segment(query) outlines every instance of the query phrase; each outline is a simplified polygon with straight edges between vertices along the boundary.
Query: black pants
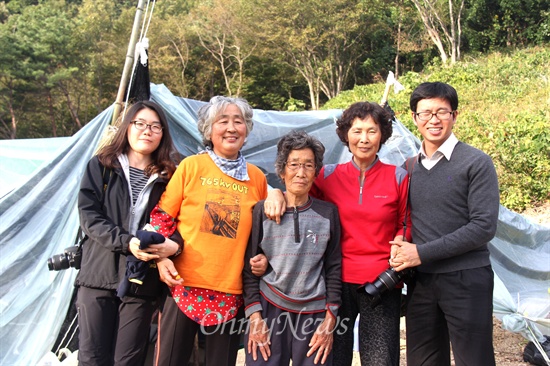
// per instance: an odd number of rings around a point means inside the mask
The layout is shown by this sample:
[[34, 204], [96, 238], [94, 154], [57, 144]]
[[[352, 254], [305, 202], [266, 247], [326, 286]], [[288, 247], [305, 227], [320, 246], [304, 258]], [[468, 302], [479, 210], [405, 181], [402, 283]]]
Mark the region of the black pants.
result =
[[450, 365], [450, 347], [449, 340], [452, 346], [456, 366], [465, 366], [476, 365], [495, 366], [494, 352], [492, 340], [493, 332], [492, 322], [493, 274], [491, 266], [438, 274], [417, 273], [415, 284], [412, 290], [406, 318], [407, 348], [407, 366], [424, 365], [443, 366]]
[[[323, 321], [325, 317], [325, 312], [315, 313], [293, 313], [285, 311], [271, 304], [261, 295], [262, 315], [270, 331], [270, 344], [271, 355], [268, 359], [268, 361], [264, 361], [262, 356], [259, 350], [257, 350], [258, 358], [255, 362], [247, 350], [248, 340], [248, 332], [245, 338], [246, 366], [285, 366], [289, 365], [291, 359], [293, 365], [308, 366], [315, 366], [314, 362], [317, 352], [308, 357], [306, 356], [310, 348], [309, 343], [318, 327]], [[327, 366], [331, 366], [333, 354], [331, 353], [323, 365]], [[322, 356], [319, 360], [319, 365], [321, 365]]]
[[342, 283], [342, 305], [338, 313], [340, 325], [336, 328], [334, 337], [333, 358], [333, 365], [342, 366], [350, 366], [352, 362], [354, 337], [353, 331], [356, 317], [360, 313], [359, 326], [359, 342], [361, 366], [398, 366], [400, 357], [399, 344], [400, 338], [399, 329], [400, 315], [401, 289], [393, 289], [385, 293], [382, 297], [381, 303], [375, 308], [371, 308], [368, 296], [365, 292], [358, 293], [356, 289], [360, 285], [348, 283]]
[[78, 357], [80, 366], [138, 366], [143, 365], [145, 360], [152, 316], [157, 306], [156, 298], [144, 298], [127, 296], [122, 299], [118, 298], [115, 290], [107, 290], [79, 287], [76, 304], [78, 313], [79, 333], [79, 346]]
[[200, 330], [205, 336], [205, 342], [206, 366], [235, 366], [237, 355], [240, 344], [240, 339], [245, 330], [244, 311], [242, 305], [237, 316], [229, 321], [218, 325], [208, 326], [202, 326], [189, 318], [180, 310], [167, 289], [164, 297], [161, 301], [157, 342], [157, 353], [155, 361], [155, 366], [176, 366], [187, 365], [192, 353], [196, 334]]

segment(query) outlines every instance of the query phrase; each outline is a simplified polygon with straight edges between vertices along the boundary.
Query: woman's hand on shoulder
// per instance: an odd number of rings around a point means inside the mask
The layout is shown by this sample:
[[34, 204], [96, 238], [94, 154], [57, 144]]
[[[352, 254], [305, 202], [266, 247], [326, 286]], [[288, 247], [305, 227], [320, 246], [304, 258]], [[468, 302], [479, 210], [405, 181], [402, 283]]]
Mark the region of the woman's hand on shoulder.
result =
[[281, 216], [285, 211], [286, 209], [286, 202], [283, 194], [280, 189], [272, 189], [268, 191], [268, 195], [264, 203], [264, 212], [268, 219], [275, 220], [279, 225]]

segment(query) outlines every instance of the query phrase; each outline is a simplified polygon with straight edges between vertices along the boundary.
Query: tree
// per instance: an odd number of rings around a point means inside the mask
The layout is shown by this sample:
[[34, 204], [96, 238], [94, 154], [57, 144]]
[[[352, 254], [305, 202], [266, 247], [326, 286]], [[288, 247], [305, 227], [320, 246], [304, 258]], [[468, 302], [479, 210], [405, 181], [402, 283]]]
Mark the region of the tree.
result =
[[320, 96], [322, 92], [328, 98], [332, 98], [342, 91], [359, 58], [363, 54], [361, 41], [366, 29], [369, 24], [366, 11], [362, 1], [335, 0], [328, 2], [320, 0], [256, 0], [253, 5], [263, 12], [257, 12], [254, 20], [259, 30], [258, 37], [271, 47], [275, 58], [281, 59], [290, 65], [304, 78], [308, 85], [312, 109], [318, 109], [320, 105]]
[[546, 0], [498, 0], [499, 10], [494, 17], [493, 28], [499, 32], [500, 39], [496, 39], [500, 46], [504, 46], [509, 47], [530, 44], [541, 44], [550, 40], [550, 3]]
[[67, 5], [61, 0], [50, 0], [25, 8], [15, 25], [19, 46], [27, 59], [25, 66], [26, 78], [39, 88], [38, 92], [47, 100], [46, 108], [53, 136], [57, 136], [57, 122], [63, 122], [62, 118], [57, 118], [58, 110], [56, 93], [60, 93], [64, 99], [76, 130], [80, 129], [82, 124], [78, 115], [78, 107], [71, 95], [71, 86], [78, 72], [77, 61], [78, 55], [73, 51], [72, 42], [72, 37], [77, 26], [74, 20], [75, 10], [74, 6]]
[[[402, 74], [401, 65], [407, 58], [408, 54], [416, 52], [424, 47], [424, 37], [420, 36], [423, 30], [423, 26], [417, 17], [409, 16], [417, 11], [409, 0], [395, 0], [387, 5], [389, 12], [389, 23], [391, 24], [392, 36], [394, 43], [395, 56], [393, 61], [395, 77], [397, 78]], [[411, 65], [403, 65], [404, 71], [408, 68], [412, 68]]]
[[4, 138], [15, 139], [17, 135], [18, 116], [16, 111], [18, 107], [17, 94], [20, 87], [25, 83], [20, 72], [21, 68], [14, 68], [13, 65], [16, 65], [22, 58], [19, 46], [11, 30], [16, 14], [11, 17], [7, 16], [7, 23], [0, 23], [0, 47], [3, 51], [0, 54], [0, 108], [1, 136]]
[[465, 3], [465, 0], [447, 0], [447, 4], [442, 0], [412, 0], [423, 22], [429, 37], [436, 46], [438, 50], [443, 64], [447, 63], [450, 55], [451, 61], [451, 65], [460, 59], [460, 40], [462, 32], [461, 23], [461, 18]]
[[244, 68], [246, 60], [251, 56], [258, 43], [251, 35], [247, 14], [246, 0], [214, 0], [210, 2], [201, 3], [192, 12], [193, 27], [201, 44], [216, 61], [219, 65], [224, 80], [227, 93], [231, 95], [240, 96], [244, 83]]
[[84, 56], [85, 64], [80, 67], [85, 71], [85, 77], [82, 81], [89, 90], [86, 96], [96, 115], [115, 101], [120, 79], [122, 72], [136, 9], [135, 8], [136, 2], [132, 2], [133, 6], [116, 1], [106, 0], [83, 0], [78, 16], [80, 27], [76, 30], [75, 36], [79, 53]]

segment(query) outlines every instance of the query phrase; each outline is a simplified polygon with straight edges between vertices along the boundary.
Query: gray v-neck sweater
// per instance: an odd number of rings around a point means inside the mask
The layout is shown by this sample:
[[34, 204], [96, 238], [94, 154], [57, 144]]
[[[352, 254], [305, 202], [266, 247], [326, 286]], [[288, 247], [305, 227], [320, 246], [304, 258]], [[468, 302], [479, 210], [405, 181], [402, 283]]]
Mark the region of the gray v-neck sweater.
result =
[[494, 237], [497, 225], [499, 208], [499, 192], [497, 176], [492, 160], [488, 155], [477, 149], [460, 141], [454, 148], [450, 161], [443, 157], [432, 169], [428, 170], [420, 163], [415, 163], [410, 186], [410, 200], [413, 243], [418, 244], [418, 252], [422, 263], [418, 268], [419, 272], [442, 273], [485, 266], [490, 264], [487, 244]]

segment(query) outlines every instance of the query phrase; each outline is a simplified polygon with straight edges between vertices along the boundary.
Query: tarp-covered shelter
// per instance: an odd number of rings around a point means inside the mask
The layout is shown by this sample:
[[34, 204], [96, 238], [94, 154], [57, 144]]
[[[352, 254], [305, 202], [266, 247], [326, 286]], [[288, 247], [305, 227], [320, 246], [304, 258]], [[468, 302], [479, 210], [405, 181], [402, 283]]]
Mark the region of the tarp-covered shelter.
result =
[[[111, 121], [113, 110], [112, 105], [72, 137], [25, 140], [4, 140], [0, 142], [0, 365], [34, 365], [50, 351], [58, 335], [70, 302], [76, 270], [48, 271], [47, 259], [73, 245], [78, 229], [77, 194], [81, 177], [87, 163], [94, 153]], [[549, 333], [548, 322], [550, 307], [548, 288], [550, 276], [550, 228], [533, 224], [521, 216], [501, 207], [497, 234], [490, 247], [496, 279], [494, 298], [495, 315], [502, 319], [505, 327], [533, 339]], [[254, 128], [243, 149], [246, 159], [264, 171], [271, 186], [281, 186], [274, 172], [274, 160], [278, 138], [292, 129], [302, 129], [319, 138], [326, 146], [325, 163], [347, 162], [351, 155], [335, 135], [335, 122], [342, 110], [294, 112], [281, 112], [254, 110]], [[167, 112], [172, 136], [180, 153], [186, 157], [202, 149], [201, 138], [196, 127], [197, 109], [204, 103], [174, 96], [165, 86], [151, 84], [151, 99], [159, 103]], [[394, 119], [392, 136], [379, 153], [381, 160], [400, 166], [408, 156], [416, 155], [420, 141], [398, 121]]]

